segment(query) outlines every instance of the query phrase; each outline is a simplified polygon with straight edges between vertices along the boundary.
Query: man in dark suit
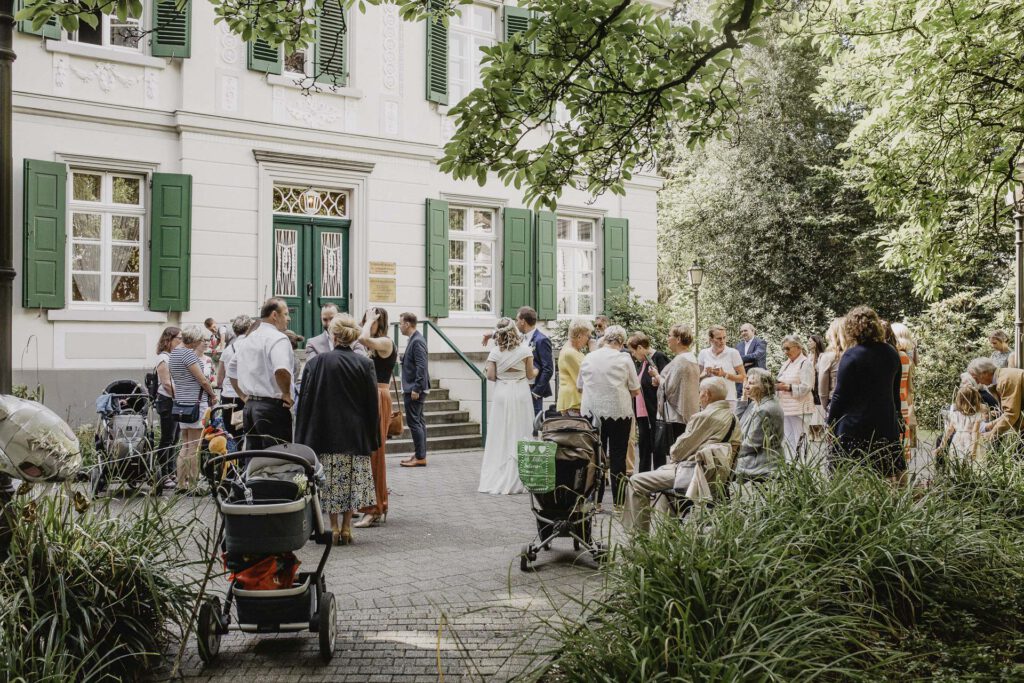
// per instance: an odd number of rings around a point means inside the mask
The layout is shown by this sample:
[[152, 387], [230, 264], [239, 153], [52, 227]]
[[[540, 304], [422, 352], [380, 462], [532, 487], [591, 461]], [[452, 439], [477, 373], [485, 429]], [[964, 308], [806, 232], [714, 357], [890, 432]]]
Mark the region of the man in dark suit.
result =
[[549, 338], [537, 328], [537, 314], [535, 310], [527, 305], [517, 310], [516, 326], [533, 348], [534, 367], [540, 372], [531, 384], [531, 391], [533, 399], [534, 415], [542, 412], [543, 400], [553, 395], [550, 384], [553, 375], [554, 365], [553, 361], [552, 346]]
[[[735, 347], [741, 358], [745, 371], [755, 367], [766, 369], [766, 360], [767, 346], [765, 341], [757, 337], [754, 327], [749, 323], [744, 323], [740, 329], [741, 340]], [[742, 395], [742, 384], [736, 383], [737, 397]]]
[[413, 456], [400, 462], [401, 466], [407, 467], [426, 466], [426, 429], [423, 414], [426, 396], [429, 392], [428, 358], [426, 342], [417, 329], [418, 320], [416, 315], [407, 311], [400, 316], [400, 332], [409, 339], [401, 363], [403, 398], [406, 422], [410, 430], [415, 450]]

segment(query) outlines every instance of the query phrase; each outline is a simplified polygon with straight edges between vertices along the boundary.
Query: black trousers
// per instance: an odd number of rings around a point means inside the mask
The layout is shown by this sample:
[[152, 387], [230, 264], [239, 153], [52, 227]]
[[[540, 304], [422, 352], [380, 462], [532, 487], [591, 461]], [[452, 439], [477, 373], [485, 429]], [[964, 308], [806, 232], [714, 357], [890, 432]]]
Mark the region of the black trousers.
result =
[[[624, 487], [627, 483], [625, 475], [626, 467], [626, 461], [632, 418], [621, 418], [617, 419], [601, 419], [600, 436], [602, 446], [607, 454], [610, 465], [612, 492], [614, 504], [621, 505], [624, 499]], [[603, 500], [605, 482], [602, 476], [597, 498], [599, 502]]]
[[656, 453], [654, 439], [654, 420], [646, 417], [637, 417], [638, 441], [635, 466], [635, 472], [644, 472], [654, 470], [665, 464], [665, 453]]
[[293, 438], [292, 414], [280, 399], [254, 399], [246, 402], [243, 409], [243, 428], [245, 435], [245, 450], [263, 450], [272, 446], [284, 443], [291, 443]]
[[176, 452], [176, 445], [180, 435], [180, 424], [171, 414], [174, 399], [158, 394], [155, 405], [156, 411], [160, 419], [160, 438], [157, 448], [157, 461], [159, 468], [160, 477], [170, 476], [175, 472]]
[[238, 410], [243, 412], [244, 419], [244, 405], [240, 397], [222, 397], [220, 404], [234, 406], [223, 411], [223, 417], [226, 431], [239, 443], [243, 433], [243, 428], [235, 428], [231, 426], [232, 418], [235, 411]]
[[422, 395], [420, 399], [413, 400], [410, 393], [403, 393], [403, 400], [405, 411], [405, 417], [406, 423], [410, 431], [414, 446], [416, 459], [421, 460], [426, 458], [426, 428], [423, 414], [424, 410], [424, 399]]

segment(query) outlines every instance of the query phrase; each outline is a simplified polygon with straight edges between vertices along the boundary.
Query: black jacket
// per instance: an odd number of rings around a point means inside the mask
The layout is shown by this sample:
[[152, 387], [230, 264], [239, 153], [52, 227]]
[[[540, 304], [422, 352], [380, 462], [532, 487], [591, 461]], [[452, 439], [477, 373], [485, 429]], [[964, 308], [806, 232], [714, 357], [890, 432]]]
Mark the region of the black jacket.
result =
[[423, 400], [424, 396], [429, 390], [428, 358], [426, 342], [421, 334], [417, 331], [410, 334], [406, 349], [401, 360], [402, 391], [407, 394], [415, 391], [421, 395], [420, 399]]
[[317, 455], [334, 454], [369, 455], [380, 446], [380, 428], [377, 384], [372, 361], [344, 346], [316, 356], [307, 363], [303, 372], [300, 398], [295, 430], [295, 442], [309, 446]]
[[[650, 423], [652, 424], [657, 415], [657, 398], [658, 388], [653, 385], [653, 381], [648, 372], [646, 370], [639, 376], [641, 388], [641, 394], [644, 400], [645, 405]], [[650, 358], [649, 362], [655, 366], [659, 373], [667, 366], [670, 360], [665, 354], [659, 351], [654, 351]], [[637, 366], [638, 370], [642, 367], [642, 362]]]
[[873, 443], [880, 446], [900, 441], [902, 425], [900, 394], [901, 364], [898, 352], [886, 343], [872, 342], [856, 345], [845, 351], [838, 367], [836, 385], [830, 401], [827, 422], [841, 443]]

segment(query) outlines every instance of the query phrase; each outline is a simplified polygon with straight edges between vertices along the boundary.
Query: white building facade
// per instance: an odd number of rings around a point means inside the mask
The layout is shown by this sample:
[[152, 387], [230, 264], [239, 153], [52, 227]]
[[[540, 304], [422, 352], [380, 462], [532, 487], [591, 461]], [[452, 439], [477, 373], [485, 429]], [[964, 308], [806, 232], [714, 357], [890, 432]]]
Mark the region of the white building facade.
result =
[[[72, 35], [48, 25], [35, 34], [25, 25], [15, 38], [13, 152], [16, 164], [14, 219], [23, 226], [23, 240], [17, 240], [13, 356], [15, 383], [45, 386], [47, 404], [66, 415], [85, 419], [93, 399], [112, 378], [141, 376], [153, 363], [157, 339], [165, 325], [199, 324], [208, 316], [223, 323], [239, 313], [255, 314], [266, 297], [283, 296], [292, 308], [293, 328], [303, 336], [319, 333], [319, 307], [330, 300], [357, 317], [370, 305], [431, 317], [463, 350], [480, 351], [480, 334], [522, 304], [534, 305], [545, 320], [600, 313], [607, 293], [628, 284], [644, 297], [656, 296], [656, 176], [634, 176], [624, 196], [593, 197], [567, 189], [556, 212], [528, 210], [520, 192], [493, 179], [484, 186], [447, 177], [435, 165], [454, 129], [446, 109], [479, 84], [479, 47], [505, 39], [522, 10], [483, 0], [468, 7], [446, 28], [402, 21], [393, 5], [349, 12], [342, 22], [326, 16], [320, 31], [342, 33], [342, 52], [311, 49], [288, 57], [264, 44], [248, 45], [215, 21], [212, 5], [198, 1], [176, 17], [173, 0], [147, 0], [142, 28], [162, 27], [134, 41], [114, 17]], [[333, 73], [337, 87], [306, 95], [296, 83], [305, 74]]]

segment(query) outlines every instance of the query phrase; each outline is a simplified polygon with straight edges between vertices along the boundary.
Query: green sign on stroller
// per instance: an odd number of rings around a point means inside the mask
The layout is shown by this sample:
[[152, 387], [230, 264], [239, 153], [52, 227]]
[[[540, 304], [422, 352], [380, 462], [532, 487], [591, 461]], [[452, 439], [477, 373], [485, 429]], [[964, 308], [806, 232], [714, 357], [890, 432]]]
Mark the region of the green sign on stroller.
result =
[[551, 442], [525, 441], [517, 441], [517, 456], [519, 476], [525, 487], [533, 493], [547, 493], [555, 490], [555, 464], [557, 444]]

